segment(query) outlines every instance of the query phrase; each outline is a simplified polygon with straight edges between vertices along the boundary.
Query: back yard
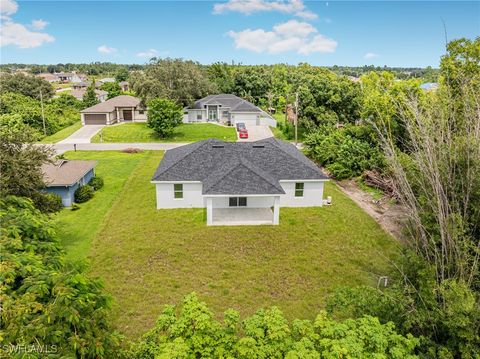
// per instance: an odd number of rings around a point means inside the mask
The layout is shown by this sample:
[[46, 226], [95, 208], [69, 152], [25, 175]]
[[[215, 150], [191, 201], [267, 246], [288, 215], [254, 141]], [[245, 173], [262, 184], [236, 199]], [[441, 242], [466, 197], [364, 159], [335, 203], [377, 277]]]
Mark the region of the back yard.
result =
[[199, 124], [182, 124], [175, 128], [173, 135], [167, 139], [161, 139], [156, 136], [153, 130], [147, 127], [146, 123], [129, 123], [125, 124], [105, 127], [102, 132], [96, 135], [92, 138], [91, 142], [117, 142], [119, 143], [126, 142], [193, 142], [213, 138], [228, 141], [236, 141], [237, 138], [235, 129], [232, 127], [228, 127], [212, 124], [205, 123]]
[[345, 285], [376, 284], [378, 276], [388, 274], [389, 268], [388, 261], [396, 256], [396, 242], [332, 183], [327, 184], [325, 195], [333, 196], [333, 205], [329, 207], [296, 209], [281, 208], [280, 226], [206, 227], [203, 209], [155, 210], [155, 188], [149, 181], [162, 156], [162, 152], [146, 152], [134, 155], [114, 152], [66, 153], [66, 158], [86, 158], [99, 160], [98, 174], [104, 176], [105, 186], [92, 200], [74, 212], [66, 210], [58, 216], [63, 228], [61, 235], [72, 257], [77, 258], [88, 254], [92, 274], [104, 278], [106, 289], [114, 296], [113, 320], [118, 329], [129, 337], [138, 337], [153, 325], [164, 304], [177, 302], [187, 293], [195, 291], [220, 315], [225, 308], [233, 307], [246, 316], [261, 307], [278, 305], [289, 318], [313, 318], [324, 305], [326, 297], [334, 288]]

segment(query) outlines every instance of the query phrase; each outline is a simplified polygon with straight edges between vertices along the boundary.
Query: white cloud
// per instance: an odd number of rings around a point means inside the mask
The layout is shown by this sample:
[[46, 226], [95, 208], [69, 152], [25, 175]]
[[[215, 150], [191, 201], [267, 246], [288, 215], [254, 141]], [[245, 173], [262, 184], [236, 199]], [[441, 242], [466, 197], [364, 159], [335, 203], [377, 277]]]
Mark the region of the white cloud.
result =
[[331, 53], [335, 51], [337, 45], [336, 41], [318, 33], [317, 29], [308, 23], [291, 20], [287, 22], [275, 25], [271, 31], [267, 31], [263, 29], [247, 29], [238, 32], [230, 31], [227, 35], [234, 39], [234, 44], [237, 49], [243, 49], [260, 53], [266, 52], [272, 54], [286, 52], [296, 52], [302, 55], [308, 55], [315, 52], [322, 53]]
[[41, 19], [37, 19], [39, 20], [33, 20], [31, 24], [32, 28], [36, 29], [37, 30], [42, 30], [49, 24], [48, 22]]
[[364, 59], [370, 59], [377, 58], [379, 55], [375, 53], [369, 52], [364, 55]]
[[[2, 22], [0, 29], [0, 47], [11, 45], [21, 48], [32, 48], [41, 46], [45, 43], [49, 43], [55, 41], [54, 37], [46, 33], [29, 30], [25, 25], [15, 22], [10, 15], [14, 15], [18, 10], [18, 4], [12, 0], [0, 0], [0, 15]], [[31, 25], [34, 29], [39, 30], [43, 29], [48, 23], [42, 20], [34, 20]], [[39, 21], [43, 21], [40, 25]], [[41, 27], [36, 27], [35, 24]]]
[[141, 52], [137, 53], [138, 58], [139, 57], [141, 57], [150, 58], [155, 57], [160, 53], [155, 49], [148, 49], [148, 50]]
[[249, 15], [256, 12], [278, 11], [279, 12], [291, 14], [302, 18], [311, 20], [317, 18], [316, 14], [306, 9], [303, 0], [230, 0], [226, 2], [214, 4], [213, 13], [215, 14], [219, 14], [227, 12], [237, 12]]
[[97, 48], [97, 50], [98, 52], [104, 54], [109, 54], [116, 53], [117, 51], [117, 49], [112, 47], [110, 47], [106, 45], [102, 45]]
[[11, 0], [0, 0], [0, 13], [3, 20], [3, 18], [7, 18], [17, 12], [18, 8], [18, 4], [15, 1]]

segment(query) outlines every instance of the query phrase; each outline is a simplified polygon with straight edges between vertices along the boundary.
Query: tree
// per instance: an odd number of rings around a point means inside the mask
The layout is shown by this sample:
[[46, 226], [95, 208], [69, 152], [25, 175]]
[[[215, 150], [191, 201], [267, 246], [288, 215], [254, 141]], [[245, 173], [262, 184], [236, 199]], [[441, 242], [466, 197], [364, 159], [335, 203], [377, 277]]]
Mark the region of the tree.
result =
[[95, 81], [92, 82], [92, 83], [87, 89], [83, 97], [83, 104], [84, 108], [87, 108], [95, 105], [99, 103], [101, 101], [99, 101], [95, 92]]
[[164, 138], [170, 136], [173, 132], [174, 128], [182, 123], [183, 112], [181, 107], [171, 100], [165, 99], [152, 99], [148, 105], [148, 119], [147, 123], [148, 127], [152, 128], [159, 137]]
[[138, 72], [132, 73], [129, 80], [131, 87], [142, 99], [146, 103], [154, 98], [167, 98], [175, 101], [183, 105], [187, 105], [191, 104], [196, 100], [216, 90], [214, 85], [209, 80], [206, 71], [196, 62], [179, 59], [161, 59], [153, 58], [143, 72]]
[[41, 167], [53, 154], [52, 150], [43, 146], [36, 146], [32, 143], [35, 139], [34, 134], [30, 128], [12, 117], [9, 122], [3, 123], [0, 127], [0, 198], [9, 195], [29, 197], [34, 197], [40, 189], [45, 187]]
[[317, 316], [314, 322], [296, 319], [290, 324], [284, 317], [282, 312], [276, 307], [260, 310], [240, 323], [240, 313], [230, 309], [225, 312], [223, 324], [215, 319], [205, 303], [199, 301], [196, 295], [193, 293], [185, 297], [180, 308], [173, 306], [166, 306], [159, 318], [155, 327], [144, 336], [143, 340], [133, 346], [130, 357], [135, 358], [188, 358], [192, 357], [235, 358], [327, 358], [351, 357], [358, 358], [364, 357], [415, 358], [414, 351], [419, 341], [410, 335], [404, 336], [397, 334], [393, 323], [381, 324], [375, 317], [367, 316], [357, 319], [349, 319], [342, 322], [335, 321], [323, 311]]
[[119, 86], [118, 82], [107, 82], [103, 84], [102, 84], [100, 88], [100, 89], [108, 92], [108, 99], [121, 95], [122, 91], [121, 90], [120, 84]]
[[9, 92], [16, 93], [36, 99], [40, 99], [40, 92], [44, 100], [51, 98], [54, 94], [54, 90], [51, 84], [43, 79], [33, 76], [29, 76], [22, 74], [9, 74], [3, 73], [0, 77], [0, 94], [8, 93]]
[[[0, 273], [2, 308], [0, 315], [0, 357], [43, 357], [47, 356], [58, 357], [97, 358], [116, 357], [118, 352], [119, 336], [111, 328], [108, 322], [108, 311], [112, 300], [102, 292], [102, 284], [96, 279], [92, 279], [84, 273], [86, 269], [84, 265], [66, 262], [64, 253], [55, 233], [52, 219], [36, 210], [29, 199], [10, 196], [0, 198], [0, 237], [1, 269]], [[13, 352], [14, 347], [27, 349], [29, 354]], [[32, 356], [31, 347], [37, 348], [38, 356]]]
[[119, 82], [126, 81], [129, 75], [129, 72], [127, 68], [123, 67], [116, 72], [115, 77], [116, 81]]

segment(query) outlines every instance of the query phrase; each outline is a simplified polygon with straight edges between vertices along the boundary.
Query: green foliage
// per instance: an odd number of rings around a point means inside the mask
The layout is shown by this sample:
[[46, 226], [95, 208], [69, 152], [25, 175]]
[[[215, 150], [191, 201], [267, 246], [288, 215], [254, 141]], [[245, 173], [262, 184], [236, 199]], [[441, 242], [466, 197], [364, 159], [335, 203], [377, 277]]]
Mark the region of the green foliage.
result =
[[22, 74], [9, 74], [3, 73], [0, 77], [0, 94], [8, 93], [9, 92], [18, 93], [31, 98], [36, 99], [40, 99], [40, 92], [44, 100], [51, 98], [54, 94], [54, 90], [51, 84], [43, 79], [33, 76], [29, 76]]
[[415, 358], [414, 351], [420, 341], [411, 335], [403, 336], [396, 333], [393, 323], [382, 324], [375, 318], [370, 316], [338, 322], [332, 319], [322, 310], [313, 323], [308, 320], [294, 320], [291, 324], [285, 319], [282, 312], [276, 307], [258, 311], [240, 323], [240, 314], [232, 309], [225, 311], [223, 324], [215, 319], [205, 303], [199, 301], [194, 293], [185, 297], [181, 307], [166, 306], [158, 319], [155, 327], [143, 337], [141, 341], [133, 346], [130, 356], [134, 358], [178, 358], [201, 357], [262, 358], [309, 358], [368, 357]]
[[347, 125], [343, 128], [337, 129], [332, 126], [325, 126], [321, 127], [306, 137], [304, 143], [308, 155], [327, 169], [334, 178], [341, 179], [352, 178], [360, 175], [366, 170], [383, 168], [383, 157], [380, 150], [376, 146], [372, 146], [372, 141], [363, 127], [352, 125]]
[[[102, 284], [97, 280], [91, 279], [84, 274], [85, 267], [79, 264], [66, 263], [50, 219], [34, 208], [30, 200], [10, 196], [0, 199], [0, 237], [1, 269], [0, 273], [2, 309], [0, 313], [0, 357], [11, 357], [10, 346], [32, 346], [44, 348], [51, 352], [52, 357], [78, 357], [87, 358], [114, 357], [119, 340], [118, 335], [112, 331], [107, 322], [107, 313], [110, 306], [110, 298], [102, 293]], [[16, 357], [41, 358], [44, 354], [26, 353], [19, 352]]]
[[143, 72], [135, 72], [130, 75], [129, 80], [132, 89], [146, 103], [155, 98], [167, 98], [184, 105], [190, 104], [210, 93], [214, 92], [215, 88], [209, 80], [205, 71], [198, 63], [191, 61], [185, 61], [181, 59], [170, 59], [172, 58], [161, 59], [153, 58], [145, 68]]
[[182, 108], [173, 101], [166, 99], [152, 99], [148, 105], [148, 116], [147, 125], [154, 130], [157, 135], [161, 138], [165, 138], [171, 136], [175, 127], [181, 124], [183, 115]]
[[87, 108], [95, 105], [99, 103], [100, 102], [97, 98], [97, 96], [95, 92], [95, 82], [93, 81], [92, 83], [87, 89], [83, 97], [83, 108]]
[[96, 191], [100, 189], [104, 186], [104, 182], [103, 178], [96, 176], [90, 180], [89, 185]]
[[0, 198], [8, 195], [23, 196], [32, 198], [39, 190], [45, 187], [43, 176], [41, 169], [42, 164], [48, 161], [53, 152], [50, 149], [33, 145], [32, 143], [35, 139], [35, 135], [29, 127], [19, 123], [14, 126], [9, 122], [0, 124]]
[[86, 202], [92, 198], [93, 198], [94, 194], [94, 189], [92, 186], [88, 185], [84, 185], [76, 189], [75, 193], [74, 194], [74, 201], [77, 203], [82, 203]]
[[375, 289], [370, 287], [346, 288], [339, 290], [329, 299], [327, 307], [329, 313], [338, 318], [352, 317], [357, 318], [367, 315], [377, 315], [382, 323], [393, 322], [400, 333], [404, 334], [411, 333], [415, 336], [421, 337], [421, 344], [419, 348], [423, 356], [427, 358], [474, 358], [480, 345], [480, 310], [478, 306], [479, 296], [473, 290], [469, 289], [465, 282], [452, 279], [437, 283], [433, 269], [421, 259], [409, 253], [405, 253], [403, 261], [400, 268], [403, 272], [391, 279], [392, 285], [382, 290]]
[[37, 208], [44, 213], [53, 213], [58, 212], [63, 209], [62, 198], [57, 194], [53, 193], [49, 193], [37, 192], [32, 196], [32, 200], [36, 208]]
[[118, 96], [122, 94], [121, 88], [118, 82], [106, 82], [101, 85], [100, 89], [108, 92], [108, 99]]
[[126, 81], [129, 75], [129, 72], [127, 68], [123, 67], [122, 67], [116, 71], [115, 76], [116, 81], [119, 82]]

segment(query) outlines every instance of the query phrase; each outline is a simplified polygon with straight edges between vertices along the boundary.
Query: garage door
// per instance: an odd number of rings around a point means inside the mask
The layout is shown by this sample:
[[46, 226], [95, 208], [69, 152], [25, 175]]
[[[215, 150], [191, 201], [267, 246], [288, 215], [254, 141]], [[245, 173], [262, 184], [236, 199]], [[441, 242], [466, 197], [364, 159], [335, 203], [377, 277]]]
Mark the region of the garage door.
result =
[[245, 123], [246, 126], [254, 126], [260, 124], [258, 123], [257, 122], [257, 116], [256, 114], [250, 115], [243, 115], [235, 114], [235, 123]]
[[106, 114], [85, 114], [84, 117], [85, 121], [85, 125], [97, 125], [106, 124]]

